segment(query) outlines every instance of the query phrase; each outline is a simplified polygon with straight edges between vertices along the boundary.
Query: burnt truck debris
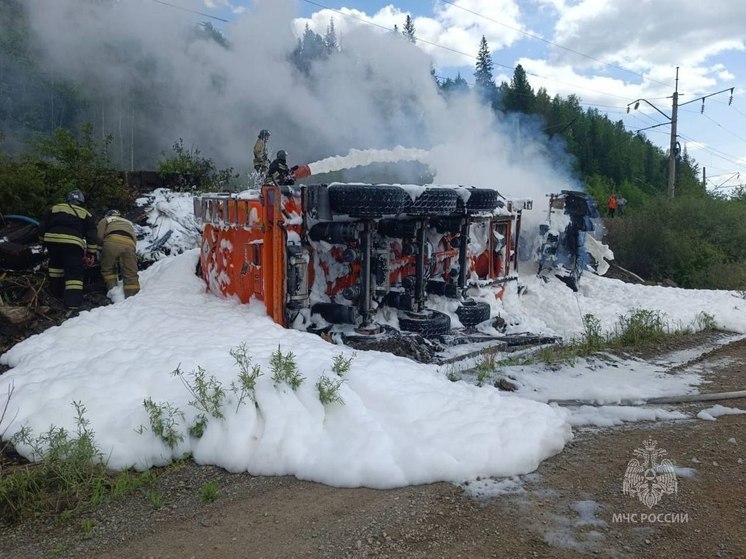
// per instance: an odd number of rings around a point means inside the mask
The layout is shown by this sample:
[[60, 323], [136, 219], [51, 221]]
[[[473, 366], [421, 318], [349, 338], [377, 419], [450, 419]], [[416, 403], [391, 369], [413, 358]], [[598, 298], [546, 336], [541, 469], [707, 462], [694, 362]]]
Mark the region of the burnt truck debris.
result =
[[595, 239], [586, 235], [596, 233], [601, 233], [602, 227], [600, 216], [595, 200], [585, 192], [564, 190], [559, 193], [549, 195], [549, 209], [546, 221], [539, 226], [539, 238], [536, 258], [538, 262], [538, 275], [546, 280], [550, 274], [554, 275], [574, 291], [578, 291], [578, 283], [583, 272], [588, 269], [596, 270], [601, 257], [586, 245]]
[[478, 335], [474, 327], [494, 319], [489, 303], [468, 297], [470, 287], [491, 287], [496, 297], [503, 298], [506, 282], [514, 281], [522, 211], [531, 208], [531, 200], [507, 200], [497, 190], [472, 187], [334, 183], [293, 186], [263, 185], [261, 189], [236, 194], [206, 195], [195, 198], [195, 213], [203, 228], [198, 270], [211, 292], [247, 303], [253, 299], [263, 301], [270, 317], [280, 325], [320, 332], [338, 331], [359, 336], [382, 334], [398, 323], [398, 331], [415, 333], [426, 339], [441, 339], [452, 334], [451, 317], [432, 308], [429, 300], [436, 296], [459, 302], [455, 314], [467, 333]]

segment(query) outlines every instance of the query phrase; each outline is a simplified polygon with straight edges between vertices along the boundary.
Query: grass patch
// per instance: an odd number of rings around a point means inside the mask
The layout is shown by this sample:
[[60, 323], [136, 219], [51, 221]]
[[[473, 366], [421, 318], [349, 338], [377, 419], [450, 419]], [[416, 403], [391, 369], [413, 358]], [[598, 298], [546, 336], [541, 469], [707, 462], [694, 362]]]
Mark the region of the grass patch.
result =
[[200, 500], [204, 503], [210, 503], [214, 502], [217, 498], [220, 489], [219, 484], [215, 481], [210, 481], [203, 485], [200, 490]]
[[[68, 522], [75, 514], [90, 510], [111, 499], [118, 499], [153, 483], [157, 476], [151, 470], [138, 474], [128, 470], [117, 473], [108, 470], [102, 454], [95, 444], [94, 434], [85, 415], [85, 408], [80, 402], [73, 402], [76, 412], [76, 429], [73, 433], [52, 425], [45, 433], [35, 434], [26, 426], [10, 439], [12, 444], [29, 448], [33, 463], [8, 468], [0, 474], [0, 521], [12, 523], [31, 517], [58, 515], [60, 522]], [[85, 537], [94, 526], [81, 525]]]
[[151, 489], [146, 492], [146, 496], [150, 504], [153, 508], [157, 510], [161, 508], [165, 505], [165, 501], [162, 492], [156, 489]]
[[95, 526], [95, 522], [91, 519], [81, 519], [81, 530], [83, 539], [91, 539], [93, 536], [93, 530]]
[[[583, 317], [583, 330], [579, 336], [566, 343], [543, 347], [532, 353], [518, 358], [510, 358], [493, 363], [495, 368], [542, 363], [552, 366], [556, 366], [574, 363], [576, 359], [604, 352], [642, 350], [663, 342], [678, 339], [696, 332], [717, 330], [717, 325], [713, 316], [702, 311], [689, 326], [675, 326], [670, 324], [660, 312], [641, 309], [635, 309], [629, 313], [620, 316], [613, 331], [603, 332], [599, 319], [589, 313]], [[482, 362], [477, 367], [477, 375], [481, 366], [487, 366], [488, 362]]]

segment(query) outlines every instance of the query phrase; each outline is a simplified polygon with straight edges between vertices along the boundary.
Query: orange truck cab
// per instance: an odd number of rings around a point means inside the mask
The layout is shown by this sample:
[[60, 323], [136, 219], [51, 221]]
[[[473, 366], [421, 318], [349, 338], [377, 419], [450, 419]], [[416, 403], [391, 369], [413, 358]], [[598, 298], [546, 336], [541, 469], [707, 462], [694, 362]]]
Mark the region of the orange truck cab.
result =
[[381, 331], [375, 316], [384, 309], [396, 313], [400, 330], [416, 332], [426, 337], [442, 336], [452, 330], [449, 316], [426, 307], [430, 295], [460, 300], [456, 313], [464, 327], [471, 327], [490, 319], [490, 305], [466, 297], [467, 287], [493, 285], [499, 298], [516, 264], [522, 210], [531, 208], [531, 200], [510, 202], [493, 189], [453, 186], [431, 186], [334, 183], [295, 186], [264, 185], [261, 189], [234, 194], [206, 195], [195, 198], [195, 214], [203, 226], [199, 270], [210, 291], [246, 303], [255, 298], [264, 302], [271, 319], [287, 327], [313, 328], [349, 323], [362, 333]]

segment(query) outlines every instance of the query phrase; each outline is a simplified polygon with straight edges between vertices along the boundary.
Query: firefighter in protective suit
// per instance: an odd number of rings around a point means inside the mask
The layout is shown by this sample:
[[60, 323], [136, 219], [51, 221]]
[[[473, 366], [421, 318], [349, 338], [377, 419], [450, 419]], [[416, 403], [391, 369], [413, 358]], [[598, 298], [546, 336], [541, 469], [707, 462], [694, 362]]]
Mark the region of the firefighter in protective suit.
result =
[[293, 185], [294, 183], [293, 172], [298, 169], [298, 165], [289, 168], [287, 164], [287, 154], [285, 150], [279, 150], [276, 155], [276, 159], [271, 162], [267, 174], [267, 183], [269, 184], [273, 183], [279, 185]]
[[117, 266], [122, 277], [125, 298], [135, 295], [140, 289], [138, 277], [136, 250], [136, 235], [133, 223], [121, 216], [119, 210], [109, 210], [99, 222], [97, 228], [97, 232], [102, 244], [102, 248], [100, 261], [101, 273], [105, 283], [107, 291], [116, 286], [118, 281]]
[[52, 295], [62, 299], [69, 316], [75, 314], [83, 302], [83, 281], [85, 264], [92, 265], [98, 248], [98, 240], [95, 223], [89, 211], [83, 207], [85, 200], [83, 192], [77, 189], [67, 193], [66, 203], [57, 204], [53, 206], [40, 222], [40, 234], [49, 255], [48, 273]]
[[269, 166], [268, 150], [267, 146], [270, 135], [269, 131], [265, 129], [262, 129], [259, 134], [253, 149], [253, 166], [256, 172], [265, 175]]

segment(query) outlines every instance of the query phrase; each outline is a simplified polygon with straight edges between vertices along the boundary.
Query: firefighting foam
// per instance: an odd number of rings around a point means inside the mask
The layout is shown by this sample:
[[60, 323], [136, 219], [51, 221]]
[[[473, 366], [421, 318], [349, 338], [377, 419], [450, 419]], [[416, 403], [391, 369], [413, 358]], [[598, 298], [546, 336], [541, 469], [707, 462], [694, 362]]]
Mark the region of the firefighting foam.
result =
[[429, 154], [427, 150], [415, 148], [406, 148], [402, 146], [396, 146], [395, 148], [386, 150], [382, 149], [371, 149], [365, 150], [351, 149], [347, 155], [343, 156], [333, 156], [308, 164], [311, 174], [313, 175], [368, 165], [374, 163], [392, 163], [402, 161], [417, 161], [426, 162]]

